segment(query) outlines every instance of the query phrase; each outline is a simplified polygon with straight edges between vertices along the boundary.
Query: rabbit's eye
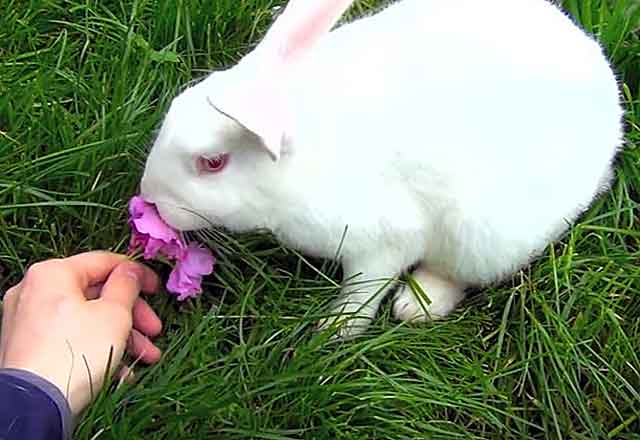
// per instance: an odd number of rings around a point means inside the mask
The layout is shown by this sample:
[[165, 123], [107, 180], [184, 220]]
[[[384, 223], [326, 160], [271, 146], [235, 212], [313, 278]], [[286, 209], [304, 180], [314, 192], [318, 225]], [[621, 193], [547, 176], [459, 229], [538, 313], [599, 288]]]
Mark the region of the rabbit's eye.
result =
[[222, 153], [210, 158], [204, 157], [202, 156], [198, 158], [198, 169], [200, 173], [216, 173], [221, 171], [227, 164], [230, 156], [226, 153]]

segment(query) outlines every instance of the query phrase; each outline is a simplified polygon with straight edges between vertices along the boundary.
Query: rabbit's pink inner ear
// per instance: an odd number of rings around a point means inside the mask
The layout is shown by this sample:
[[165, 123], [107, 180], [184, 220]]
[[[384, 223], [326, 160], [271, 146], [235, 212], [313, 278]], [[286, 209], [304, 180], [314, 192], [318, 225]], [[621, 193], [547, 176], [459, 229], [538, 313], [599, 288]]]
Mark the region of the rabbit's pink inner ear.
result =
[[330, 31], [335, 24], [355, 0], [290, 0], [285, 10], [267, 34], [264, 41], [264, 49], [270, 51], [275, 49], [275, 54], [281, 61], [290, 62], [295, 60], [313, 47], [316, 42]]
[[247, 56], [235, 67], [228, 72], [234, 72], [229, 83], [218, 83], [221, 88], [214, 94], [221, 98], [219, 102], [222, 110], [261, 139], [263, 145], [274, 160], [278, 160], [289, 121], [287, 94], [283, 88], [287, 82], [290, 64], [309, 51], [320, 38], [327, 34], [354, 0], [290, 0], [283, 14], [278, 18], [256, 50]]

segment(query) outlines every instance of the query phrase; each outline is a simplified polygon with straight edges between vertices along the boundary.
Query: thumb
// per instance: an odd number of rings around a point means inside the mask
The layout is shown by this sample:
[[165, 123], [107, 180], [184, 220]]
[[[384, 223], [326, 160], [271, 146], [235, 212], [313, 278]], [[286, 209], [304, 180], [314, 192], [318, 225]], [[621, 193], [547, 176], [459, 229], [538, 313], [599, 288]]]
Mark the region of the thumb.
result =
[[103, 301], [117, 304], [130, 311], [133, 309], [134, 304], [140, 293], [145, 275], [144, 270], [139, 264], [127, 261], [116, 266], [109, 276], [104, 285], [101, 292], [101, 297]]

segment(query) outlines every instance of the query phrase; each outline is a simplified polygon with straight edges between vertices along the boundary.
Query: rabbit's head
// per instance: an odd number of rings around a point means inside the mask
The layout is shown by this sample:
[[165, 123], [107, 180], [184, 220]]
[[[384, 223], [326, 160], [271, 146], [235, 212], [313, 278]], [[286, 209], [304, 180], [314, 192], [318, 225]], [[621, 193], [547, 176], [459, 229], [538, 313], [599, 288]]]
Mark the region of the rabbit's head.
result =
[[196, 85], [187, 89], [173, 100], [147, 160], [141, 187], [142, 197], [157, 204], [160, 215], [171, 225], [182, 230], [200, 229], [211, 224], [223, 225], [233, 230], [242, 230], [268, 226], [269, 213], [276, 203], [274, 191], [286, 157], [280, 158], [285, 148], [296, 143], [290, 137], [289, 97], [287, 83], [297, 63], [311, 52], [318, 40], [328, 33], [353, 0], [291, 0], [259, 45], [232, 68], [214, 73]]

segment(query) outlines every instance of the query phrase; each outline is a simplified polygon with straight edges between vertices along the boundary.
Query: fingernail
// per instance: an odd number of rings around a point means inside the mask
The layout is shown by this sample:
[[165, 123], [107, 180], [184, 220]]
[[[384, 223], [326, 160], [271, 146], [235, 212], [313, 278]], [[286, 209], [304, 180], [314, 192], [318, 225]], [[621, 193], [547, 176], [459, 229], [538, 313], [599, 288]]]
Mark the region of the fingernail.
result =
[[126, 272], [127, 276], [128, 276], [133, 279], [136, 283], [140, 284], [140, 277], [139, 273], [136, 270], [132, 269], [128, 269]]

